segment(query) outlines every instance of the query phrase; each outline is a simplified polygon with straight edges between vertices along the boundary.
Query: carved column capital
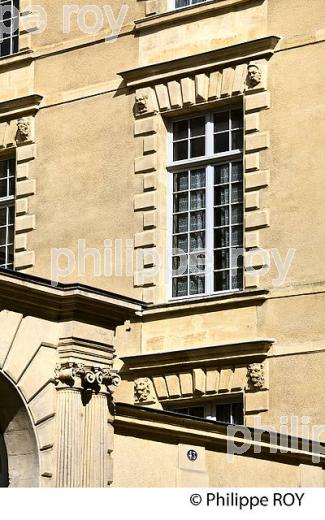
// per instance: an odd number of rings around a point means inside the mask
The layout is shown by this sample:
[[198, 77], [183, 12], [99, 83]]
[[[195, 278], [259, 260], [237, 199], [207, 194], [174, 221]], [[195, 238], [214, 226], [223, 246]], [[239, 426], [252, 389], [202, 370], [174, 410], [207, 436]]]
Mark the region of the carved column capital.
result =
[[83, 363], [68, 362], [56, 365], [54, 383], [60, 387], [68, 387], [97, 393], [103, 391], [112, 394], [121, 381], [121, 379], [117, 372], [109, 368], [105, 368], [93, 366], [87, 366]]

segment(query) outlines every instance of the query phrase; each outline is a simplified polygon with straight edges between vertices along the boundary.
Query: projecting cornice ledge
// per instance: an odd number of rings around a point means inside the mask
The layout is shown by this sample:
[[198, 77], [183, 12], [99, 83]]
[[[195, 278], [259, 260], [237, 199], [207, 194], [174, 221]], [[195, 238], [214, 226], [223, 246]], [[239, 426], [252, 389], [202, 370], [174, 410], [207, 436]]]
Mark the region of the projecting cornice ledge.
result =
[[267, 355], [274, 342], [274, 339], [257, 338], [259, 339], [246, 340], [211, 346], [160, 352], [155, 352], [130, 356], [120, 357], [124, 363], [123, 372], [142, 372], [147, 374], [153, 371], [161, 371], [162, 368], [170, 370], [179, 369], [184, 371], [187, 367], [191, 368], [200, 367], [208, 367], [216, 364], [221, 365], [229, 364], [229, 362], [235, 360], [237, 364], [244, 361], [263, 361]]
[[34, 93], [29, 95], [0, 102], [0, 119], [11, 117], [9, 118], [19, 117], [36, 113], [39, 109], [41, 103], [43, 99], [42, 95]]
[[128, 320], [133, 319], [143, 308], [142, 302], [110, 292], [81, 284], [65, 284], [59, 283], [54, 286], [49, 280], [18, 272], [10, 272], [0, 268], [0, 309], [8, 310], [34, 316], [52, 321], [66, 321], [75, 320], [112, 329]]
[[281, 38], [277, 36], [265, 36], [267, 37], [257, 39], [194, 55], [165, 62], [157, 63], [138, 68], [120, 72], [119, 74], [123, 79], [127, 87], [134, 88], [150, 84], [154, 84], [162, 80], [177, 77], [194, 74], [198, 71], [202, 72], [220, 68], [227, 64], [237, 64], [248, 60], [269, 57], [274, 53], [275, 48]]

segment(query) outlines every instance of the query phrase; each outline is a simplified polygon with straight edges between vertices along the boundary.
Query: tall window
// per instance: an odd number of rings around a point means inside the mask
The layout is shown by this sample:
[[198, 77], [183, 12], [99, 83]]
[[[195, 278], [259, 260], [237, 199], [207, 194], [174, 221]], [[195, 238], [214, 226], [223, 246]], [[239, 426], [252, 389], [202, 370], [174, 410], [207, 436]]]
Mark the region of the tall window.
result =
[[14, 247], [14, 230], [15, 208], [15, 159], [8, 159], [0, 161], [0, 267], [9, 269], [13, 269]]
[[0, 0], [0, 57], [6, 56], [18, 52], [19, 28], [19, 0]]
[[240, 290], [243, 285], [243, 260], [242, 256], [243, 238], [243, 114], [241, 109], [230, 109], [198, 116], [173, 122], [170, 137], [170, 161], [169, 168], [172, 178], [171, 241], [172, 297], [184, 297], [225, 291]]

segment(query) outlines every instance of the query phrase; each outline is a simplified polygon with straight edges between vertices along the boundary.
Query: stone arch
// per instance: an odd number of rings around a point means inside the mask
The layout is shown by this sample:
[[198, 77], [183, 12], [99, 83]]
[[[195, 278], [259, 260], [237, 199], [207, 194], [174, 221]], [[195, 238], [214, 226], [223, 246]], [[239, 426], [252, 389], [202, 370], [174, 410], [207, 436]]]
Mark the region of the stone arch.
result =
[[38, 448], [34, 429], [26, 407], [16, 388], [4, 375], [0, 373], [0, 455], [1, 459], [0, 482], [1, 487], [38, 487], [39, 483], [39, 465]]

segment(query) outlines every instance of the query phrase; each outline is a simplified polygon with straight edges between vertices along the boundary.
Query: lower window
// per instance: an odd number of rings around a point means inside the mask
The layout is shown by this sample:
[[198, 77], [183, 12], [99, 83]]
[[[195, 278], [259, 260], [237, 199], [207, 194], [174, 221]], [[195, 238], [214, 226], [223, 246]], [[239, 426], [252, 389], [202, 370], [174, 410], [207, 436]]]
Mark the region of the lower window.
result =
[[184, 406], [176, 406], [168, 409], [175, 412], [193, 417], [214, 420], [218, 422], [222, 422], [227, 424], [242, 425], [244, 424], [244, 415], [242, 399], [230, 400], [211, 401], [204, 403], [198, 403], [194, 405]]

